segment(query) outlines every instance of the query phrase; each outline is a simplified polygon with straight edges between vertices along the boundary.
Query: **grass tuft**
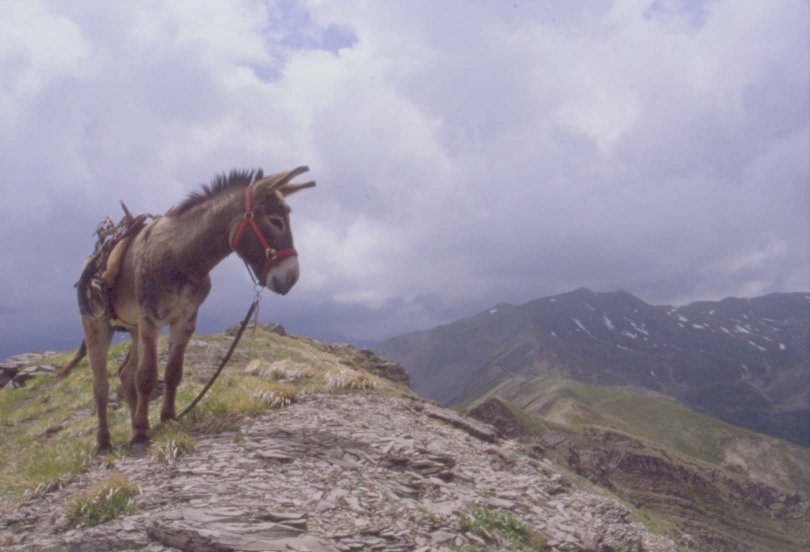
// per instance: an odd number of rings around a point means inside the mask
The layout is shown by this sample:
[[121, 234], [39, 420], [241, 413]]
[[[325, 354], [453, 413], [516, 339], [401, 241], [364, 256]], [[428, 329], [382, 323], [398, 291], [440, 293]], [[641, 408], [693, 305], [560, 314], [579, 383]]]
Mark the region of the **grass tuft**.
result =
[[502, 510], [493, 509], [476, 506], [473, 510], [471, 517], [463, 516], [459, 519], [459, 524], [462, 531], [472, 533], [481, 537], [490, 542], [496, 540], [494, 533], [499, 533], [506, 539], [518, 550], [544, 550], [546, 546], [546, 540], [545, 536], [533, 530], [509, 513]]
[[135, 506], [130, 499], [140, 493], [138, 488], [133, 485], [121, 474], [117, 472], [98, 483], [86, 491], [68, 500], [66, 507], [66, 514], [68, 518], [86, 527], [90, 527], [111, 520], [126, 512], [132, 511]]
[[340, 391], [363, 390], [370, 390], [376, 388], [376, 382], [366, 373], [353, 370], [342, 369], [333, 372], [329, 372], [324, 375], [324, 383], [328, 391], [333, 392]]
[[210, 393], [190, 415], [193, 431], [212, 432], [223, 431], [234, 428], [238, 420], [246, 416], [257, 415], [271, 408], [280, 408], [295, 402], [298, 397], [298, 387], [287, 383], [270, 383], [255, 376], [245, 375], [230, 375], [214, 385]]
[[270, 408], [282, 408], [290, 405], [294, 401], [295, 395], [289, 395], [280, 393], [274, 390], [258, 390], [253, 392], [253, 396], [266, 404]]
[[245, 370], [246, 373], [252, 375], [274, 382], [281, 381], [296, 382], [303, 379], [310, 379], [315, 376], [315, 372], [312, 368], [301, 362], [294, 362], [288, 359], [278, 360], [271, 362], [261, 359], [255, 359], [248, 364]]
[[176, 422], [167, 422], [157, 430], [152, 439], [153, 443], [151, 456], [154, 460], [171, 465], [181, 456], [188, 454], [194, 451], [196, 447], [196, 439], [181, 428], [180, 424]]

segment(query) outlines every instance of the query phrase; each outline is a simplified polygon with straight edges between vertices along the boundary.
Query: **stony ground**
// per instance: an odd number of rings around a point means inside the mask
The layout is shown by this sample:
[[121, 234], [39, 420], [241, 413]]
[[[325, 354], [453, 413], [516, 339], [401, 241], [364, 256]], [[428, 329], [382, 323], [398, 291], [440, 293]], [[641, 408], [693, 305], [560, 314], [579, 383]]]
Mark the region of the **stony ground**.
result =
[[[169, 462], [149, 457], [97, 461], [63, 488], [33, 496], [20, 503], [0, 503], [0, 548], [11, 550], [79, 550], [222, 551], [477, 550], [544, 549], [558, 551], [674, 551], [689, 547], [687, 540], [678, 545], [631, 520], [630, 510], [615, 500], [583, 489], [541, 456], [530, 456], [515, 442], [498, 438], [490, 427], [417, 399], [366, 393], [347, 394], [310, 394], [288, 407], [243, 420], [238, 429], [200, 437], [194, 451]], [[115, 519], [88, 529], [65, 518], [65, 501], [109, 474], [116, 469], [141, 490], [131, 511]], [[531, 528], [532, 538], [513, 542], [498, 530], [462, 530], [461, 519], [484, 511], [503, 511]]]

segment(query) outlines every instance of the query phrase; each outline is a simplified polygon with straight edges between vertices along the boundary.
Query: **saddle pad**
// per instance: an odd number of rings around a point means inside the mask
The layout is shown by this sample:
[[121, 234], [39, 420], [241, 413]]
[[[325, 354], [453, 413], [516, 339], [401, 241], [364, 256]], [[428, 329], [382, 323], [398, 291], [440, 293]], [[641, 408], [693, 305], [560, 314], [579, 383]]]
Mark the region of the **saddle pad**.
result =
[[153, 216], [146, 214], [142, 214], [135, 217], [124, 217], [117, 226], [115, 232], [98, 242], [94, 251], [86, 260], [79, 280], [75, 285], [77, 289], [78, 301], [81, 314], [87, 316], [100, 316], [111, 313], [111, 305], [109, 299], [109, 290], [114, 283], [120, 271], [123, 258], [134, 237], [145, 227], [146, 223]]

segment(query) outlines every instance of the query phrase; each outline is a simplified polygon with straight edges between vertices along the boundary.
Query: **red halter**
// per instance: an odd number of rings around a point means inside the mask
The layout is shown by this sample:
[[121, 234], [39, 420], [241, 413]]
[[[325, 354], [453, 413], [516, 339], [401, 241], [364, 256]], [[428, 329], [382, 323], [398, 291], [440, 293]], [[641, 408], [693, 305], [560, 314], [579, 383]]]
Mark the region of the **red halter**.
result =
[[276, 260], [282, 257], [291, 256], [297, 256], [297, 252], [294, 248], [290, 248], [277, 250], [270, 246], [269, 242], [262, 233], [258, 225], [254, 220], [255, 216], [252, 207], [252, 188], [249, 184], [245, 191], [245, 211], [243, 215], [243, 219], [237, 228], [232, 241], [232, 249], [236, 251], [246, 226], [250, 226], [265, 252], [266, 258], [260, 277], [260, 282], [264, 281], [268, 272]]

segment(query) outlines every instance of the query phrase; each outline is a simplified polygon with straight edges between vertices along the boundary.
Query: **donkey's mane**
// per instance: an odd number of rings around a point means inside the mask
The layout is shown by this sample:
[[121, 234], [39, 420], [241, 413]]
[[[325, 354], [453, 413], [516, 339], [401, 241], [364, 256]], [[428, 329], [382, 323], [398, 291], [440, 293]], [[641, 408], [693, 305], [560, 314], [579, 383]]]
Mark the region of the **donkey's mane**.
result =
[[232, 170], [228, 175], [224, 173], [215, 176], [209, 184], [202, 184], [202, 191], [192, 192], [178, 205], [172, 208], [168, 213], [169, 216], [178, 216], [209, 199], [217, 196], [224, 192], [233, 188], [247, 186], [256, 180], [260, 179], [264, 176], [261, 168], [255, 169]]

